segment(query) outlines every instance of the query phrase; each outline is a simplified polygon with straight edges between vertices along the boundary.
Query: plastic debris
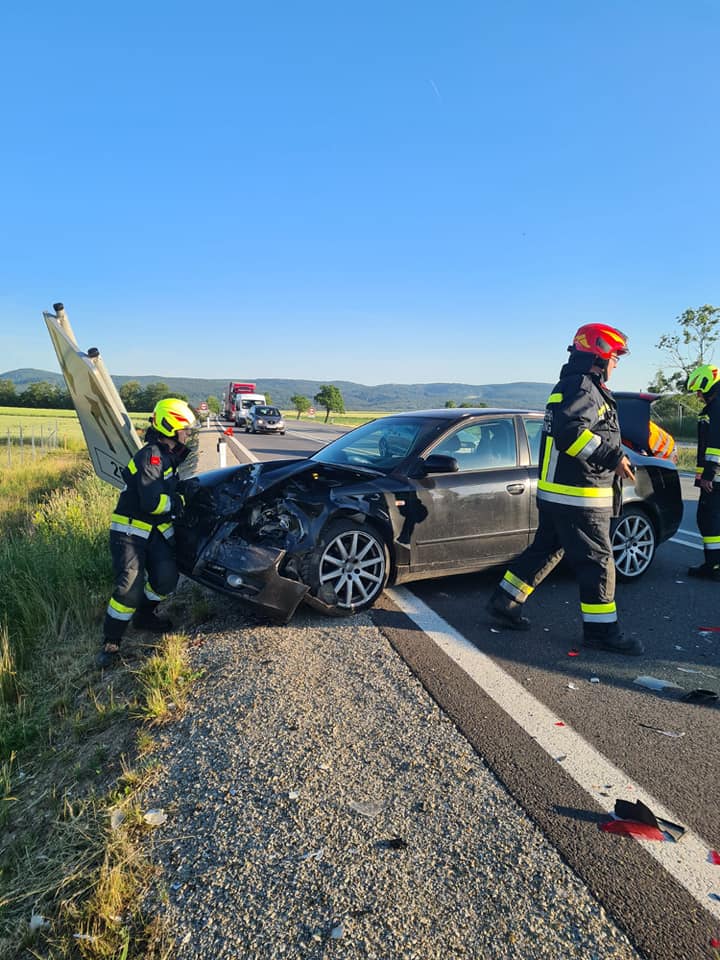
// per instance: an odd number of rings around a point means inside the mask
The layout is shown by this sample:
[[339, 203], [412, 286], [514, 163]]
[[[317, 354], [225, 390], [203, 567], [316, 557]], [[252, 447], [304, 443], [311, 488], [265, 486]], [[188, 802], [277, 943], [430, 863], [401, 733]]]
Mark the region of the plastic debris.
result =
[[86, 941], [93, 942], [98, 939], [96, 936], [84, 933], [74, 933], [73, 936], [75, 940], [82, 941]]
[[320, 861], [324, 850], [324, 846], [314, 851], [312, 851], [301, 856], [299, 860], [303, 861], [312, 859]]
[[701, 631], [712, 632], [720, 632], [720, 626], [701, 626], [697, 628]]
[[720, 902], [720, 895], [716, 893], [713, 892], [708, 895], [711, 900], [718, 902]]
[[677, 667], [676, 669], [681, 672], [703, 676], [714, 680], [719, 678], [713, 674], [709, 673], [699, 670], [681, 667]]
[[678, 685], [671, 681], [661, 679], [650, 676], [643, 675], [636, 678], [633, 682], [636, 684], [651, 690], [659, 691], [668, 688], [683, 689]]
[[567, 755], [563, 754], [561, 754], [554, 758], [557, 762], [562, 762], [567, 759]]
[[331, 939], [338, 939], [342, 938], [344, 930], [343, 929], [343, 923], [341, 922], [330, 931], [330, 935]]
[[685, 828], [680, 825], [656, 816], [639, 798], [633, 803], [618, 797], [616, 801], [614, 810], [615, 816], [625, 821], [634, 821], [658, 829], [665, 835], [663, 839], [669, 839], [676, 842], [685, 834]]
[[490, 627], [490, 632], [492, 633], [499, 634], [501, 631], [498, 629], [494, 627]]
[[639, 722], [638, 725], [646, 729], [648, 729], [671, 738], [680, 738], [685, 736], [685, 731], [679, 731], [665, 730], [645, 723]]
[[576, 690], [579, 688], [574, 683], [570, 682], [567, 684], [567, 688], [572, 690]]
[[384, 808], [384, 803], [379, 801], [349, 801], [348, 806], [356, 812], [369, 818], [375, 818]]
[[401, 837], [395, 836], [390, 838], [379, 841], [378, 847], [385, 849], [396, 850], [405, 850], [408, 846], [407, 842]]
[[288, 792], [288, 799], [293, 801], [298, 799], [300, 794], [298, 790], [294, 789], [289, 791]]
[[116, 808], [110, 811], [110, 827], [112, 831], [116, 831], [125, 819], [125, 813], [121, 810]]
[[591, 677], [590, 679], [590, 683], [599, 684], [600, 682], [600, 678], [598, 677]]
[[720, 854], [715, 850], [713, 849], [709, 851], [708, 860], [711, 864], [720, 865]]
[[710, 946], [714, 949], [720, 949], [720, 939], [716, 938], [711, 938], [709, 942]]
[[683, 651], [685, 648], [679, 645], [675, 645], [675, 647], [674, 648], [679, 651]]
[[572, 657], [576, 657], [579, 656], [580, 651], [574, 648], [569, 651], [568, 652], [568, 656]]
[[562, 721], [558, 721], [553, 725], [560, 727], [564, 727], [565, 725], [566, 724]]
[[712, 690], [702, 689], [696, 689], [687, 693], [682, 699], [691, 702], [710, 702], [718, 700], [718, 694]]
[[663, 842], [665, 838], [662, 832], [656, 827], [635, 821], [625, 820], [613, 820], [600, 823], [600, 829], [604, 832], [620, 835], [632, 836], [650, 840]]
[[145, 812], [143, 818], [146, 823], [152, 826], [160, 826], [167, 822], [168, 818], [163, 809], [161, 808], [153, 808]]
[[29, 923], [30, 932], [34, 933], [43, 928], [49, 926], [49, 921], [41, 915], [32, 913]]

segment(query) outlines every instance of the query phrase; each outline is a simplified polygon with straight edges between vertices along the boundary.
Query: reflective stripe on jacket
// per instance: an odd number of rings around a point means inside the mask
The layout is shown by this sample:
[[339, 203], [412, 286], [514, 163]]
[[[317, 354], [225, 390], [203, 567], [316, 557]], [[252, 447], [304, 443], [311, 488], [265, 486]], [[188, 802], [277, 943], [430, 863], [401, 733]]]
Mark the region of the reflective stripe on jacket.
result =
[[540, 450], [538, 489], [538, 500], [558, 503], [577, 508], [611, 510], [619, 505], [619, 481], [614, 472], [623, 454], [615, 401], [598, 376], [592, 373], [571, 373], [562, 378], [554, 388], [548, 400]]

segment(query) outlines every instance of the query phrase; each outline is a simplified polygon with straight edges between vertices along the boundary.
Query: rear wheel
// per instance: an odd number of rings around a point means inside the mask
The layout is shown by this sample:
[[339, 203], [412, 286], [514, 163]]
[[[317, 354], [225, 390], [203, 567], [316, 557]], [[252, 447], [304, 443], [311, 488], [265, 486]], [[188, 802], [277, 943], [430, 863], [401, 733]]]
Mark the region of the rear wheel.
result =
[[652, 521], [642, 509], [633, 504], [623, 508], [623, 512], [612, 533], [612, 544], [614, 561], [618, 578], [625, 581], [636, 579], [644, 574], [650, 566], [654, 556], [657, 539]]
[[327, 613], [337, 616], [347, 616], [369, 608], [374, 604], [386, 585], [389, 569], [389, 559], [387, 547], [383, 539], [373, 528], [345, 519], [333, 522], [326, 527], [315, 550], [307, 558], [303, 567], [303, 579], [309, 586], [312, 594], [328, 607]]

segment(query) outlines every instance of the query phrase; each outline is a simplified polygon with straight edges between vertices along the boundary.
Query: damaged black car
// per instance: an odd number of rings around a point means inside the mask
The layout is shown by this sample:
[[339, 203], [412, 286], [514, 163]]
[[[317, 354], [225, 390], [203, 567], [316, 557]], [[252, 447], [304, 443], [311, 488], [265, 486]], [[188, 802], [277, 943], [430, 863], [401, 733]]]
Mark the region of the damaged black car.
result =
[[[255, 605], [263, 613], [286, 622], [302, 600], [329, 615], [344, 616], [370, 608], [388, 584], [476, 571], [504, 564], [528, 546], [537, 525], [537, 458], [544, 414], [536, 411], [460, 408], [407, 413], [381, 417], [338, 438], [307, 459], [262, 462], [208, 472], [185, 480], [186, 513], [176, 525], [177, 558], [181, 571], [199, 583]], [[650, 567], [657, 545], [675, 534], [683, 514], [678, 472], [672, 460], [649, 456], [646, 442], [652, 395], [626, 395], [628, 428], [635, 438], [627, 450], [636, 474], [635, 485], [625, 485], [623, 516], [614, 524], [613, 543], [617, 571], [622, 579], [636, 579]]]

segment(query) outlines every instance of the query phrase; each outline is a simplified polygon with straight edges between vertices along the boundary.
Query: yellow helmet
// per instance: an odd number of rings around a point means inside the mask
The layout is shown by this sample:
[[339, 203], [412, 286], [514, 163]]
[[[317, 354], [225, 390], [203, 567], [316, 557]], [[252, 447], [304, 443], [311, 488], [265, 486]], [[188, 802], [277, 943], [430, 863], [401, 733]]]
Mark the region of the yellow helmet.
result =
[[151, 420], [152, 426], [160, 433], [169, 437], [174, 437], [177, 431], [191, 428], [195, 422], [195, 415], [189, 406], [185, 401], [175, 398], [167, 398], [159, 401], [155, 406]]
[[706, 395], [720, 380], [720, 370], [715, 366], [707, 364], [703, 364], [694, 369], [689, 375], [687, 385], [687, 391], [692, 392], [698, 391]]

